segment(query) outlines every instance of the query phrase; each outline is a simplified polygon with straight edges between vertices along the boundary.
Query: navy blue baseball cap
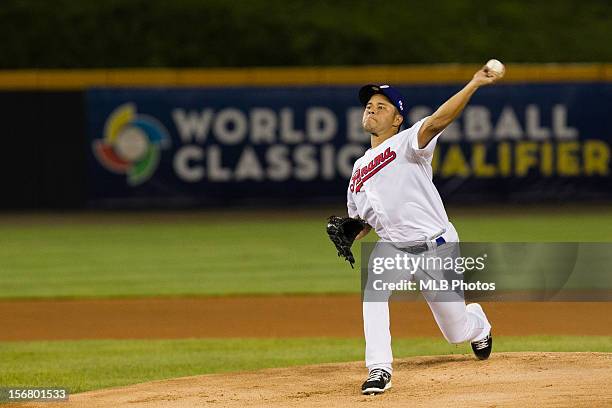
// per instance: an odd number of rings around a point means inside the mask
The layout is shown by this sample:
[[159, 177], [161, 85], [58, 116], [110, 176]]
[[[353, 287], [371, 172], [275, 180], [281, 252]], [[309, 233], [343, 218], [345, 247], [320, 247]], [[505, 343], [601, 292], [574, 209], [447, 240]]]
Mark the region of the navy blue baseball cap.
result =
[[401, 116], [405, 118], [407, 112], [406, 109], [406, 104], [403, 97], [399, 91], [392, 87], [388, 85], [381, 85], [369, 84], [362, 87], [359, 91], [359, 97], [361, 104], [365, 107], [369, 101], [372, 96], [376, 94], [381, 94], [388, 98], [391, 103], [397, 108]]

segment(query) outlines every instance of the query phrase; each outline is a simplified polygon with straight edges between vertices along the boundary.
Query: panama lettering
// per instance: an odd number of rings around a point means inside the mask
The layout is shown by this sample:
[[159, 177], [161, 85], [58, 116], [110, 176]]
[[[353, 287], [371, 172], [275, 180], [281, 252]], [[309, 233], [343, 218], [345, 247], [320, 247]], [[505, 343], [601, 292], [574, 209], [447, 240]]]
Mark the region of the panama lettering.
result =
[[378, 155], [367, 165], [355, 171], [352, 177], [350, 187], [350, 191], [356, 193], [360, 192], [363, 185], [366, 181], [391, 162], [396, 159], [396, 154], [390, 147]]

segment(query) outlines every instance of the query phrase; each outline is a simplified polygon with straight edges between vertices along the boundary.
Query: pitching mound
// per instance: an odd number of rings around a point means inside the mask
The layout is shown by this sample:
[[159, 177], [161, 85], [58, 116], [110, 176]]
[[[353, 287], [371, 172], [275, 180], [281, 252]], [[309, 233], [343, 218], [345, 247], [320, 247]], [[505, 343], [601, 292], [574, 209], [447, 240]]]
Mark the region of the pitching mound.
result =
[[[612, 406], [612, 353], [495, 353], [489, 361], [481, 362], [469, 355], [421, 357], [396, 360], [392, 389], [381, 396], [361, 396], [358, 389], [366, 373], [361, 363], [329, 364], [291, 368], [261, 370], [254, 372], [189, 377], [84, 393], [72, 396], [69, 403], [58, 404], [61, 408], [76, 407], [184, 407], [207, 406], [230, 407], [352, 407], [357, 406], [388, 407], [434, 407], [549, 406]], [[57, 404], [45, 403], [39, 406], [49, 408]]]

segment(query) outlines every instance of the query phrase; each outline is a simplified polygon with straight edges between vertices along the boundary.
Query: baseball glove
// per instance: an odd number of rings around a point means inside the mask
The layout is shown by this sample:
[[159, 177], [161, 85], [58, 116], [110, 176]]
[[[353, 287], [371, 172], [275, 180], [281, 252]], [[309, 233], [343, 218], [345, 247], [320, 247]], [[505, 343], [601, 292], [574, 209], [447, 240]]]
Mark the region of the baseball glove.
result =
[[356, 237], [367, 225], [365, 221], [359, 218], [354, 218], [346, 217], [342, 218], [337, 216], [330, 216], [328, 220], [326, 229], [330, 239], [337, 249], [339, 257], [344, 257], [350, 264], [353, 269], [354, 267], [355, 260], [351, 251], [351, 247]]

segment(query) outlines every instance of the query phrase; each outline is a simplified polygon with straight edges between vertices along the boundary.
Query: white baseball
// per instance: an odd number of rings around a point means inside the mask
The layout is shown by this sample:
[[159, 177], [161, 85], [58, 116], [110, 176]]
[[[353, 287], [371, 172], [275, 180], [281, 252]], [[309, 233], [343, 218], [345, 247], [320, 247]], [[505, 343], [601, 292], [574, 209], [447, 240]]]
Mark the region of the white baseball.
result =
[[505, 74], [505, 67], [499, 60], [495, 59], [490, 59], [486, 64], [487, 68], [501, 77]]

